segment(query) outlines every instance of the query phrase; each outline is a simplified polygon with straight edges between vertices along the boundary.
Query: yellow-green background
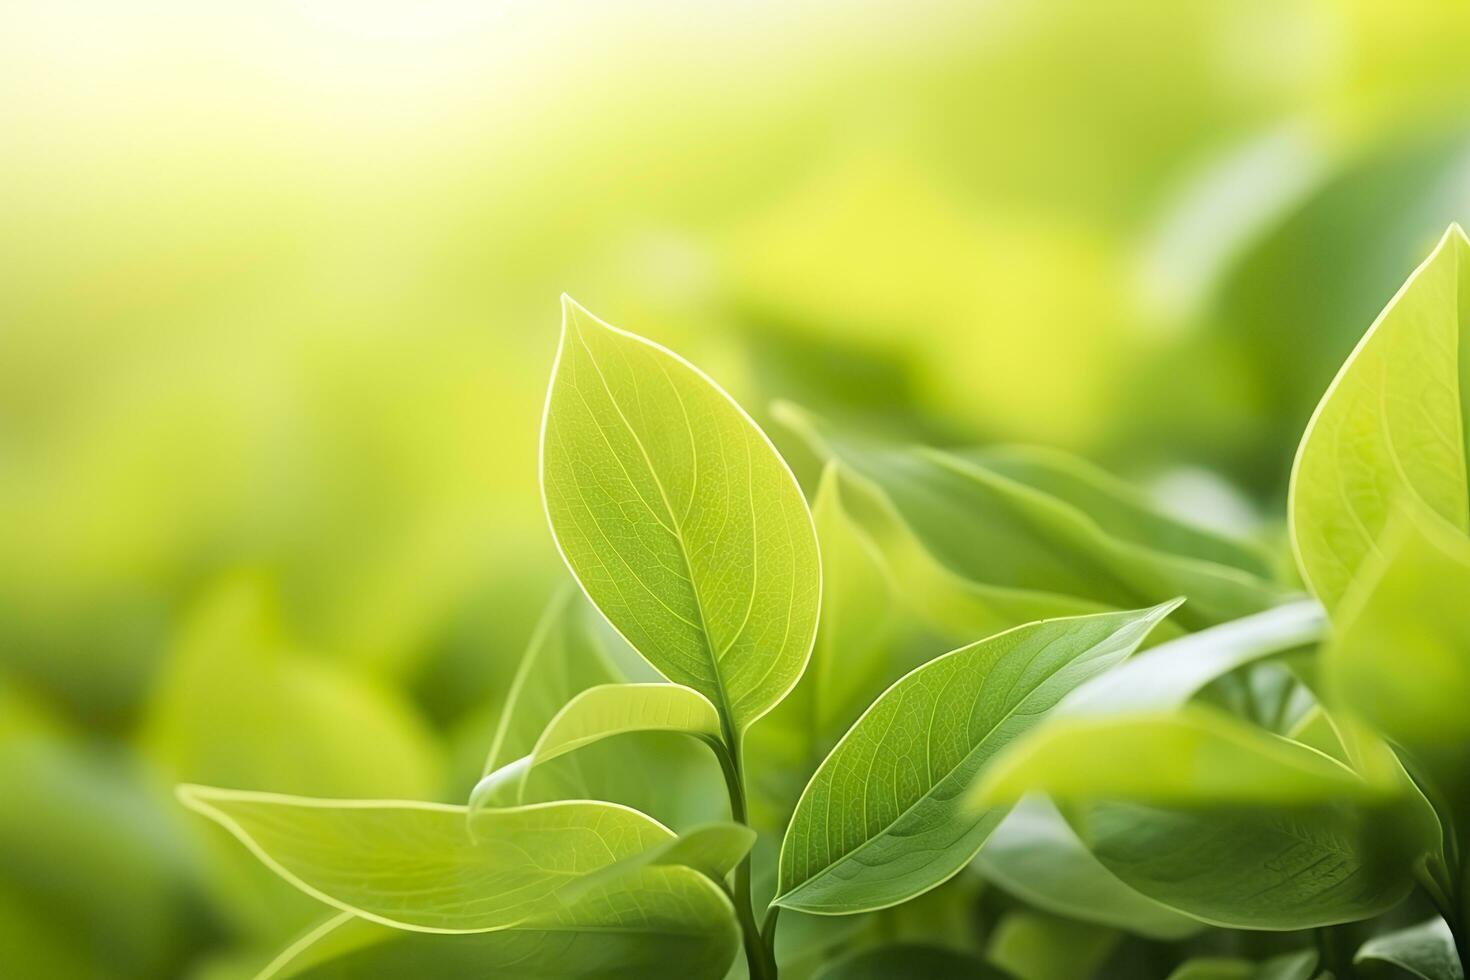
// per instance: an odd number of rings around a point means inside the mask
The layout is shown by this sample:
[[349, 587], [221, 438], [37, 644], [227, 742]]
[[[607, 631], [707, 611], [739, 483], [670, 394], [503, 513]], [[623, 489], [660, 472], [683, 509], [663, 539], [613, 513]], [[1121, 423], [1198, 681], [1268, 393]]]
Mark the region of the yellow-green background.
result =
[[756, 413], [781, 396], [872, 428], [950, 441], [1015, 440], [1060, 445], [1136, 479], [1197, 520], [1274, 536], [1295, 438], [1336, 365], [1447, 223], [1470, 214], [1470, 5], [1420, 0], [993, 0], [977, 3], [714, 3], [20, 2], [0, 6], [0, 975], [235, 977], [315, 914], [168, 797], [176, 779], [306, 793], [464, 798], [534, 617], [560, 573], [536, 494], [536, 436], [563, 290], [609, 321], [664, 342], [707, 368]]

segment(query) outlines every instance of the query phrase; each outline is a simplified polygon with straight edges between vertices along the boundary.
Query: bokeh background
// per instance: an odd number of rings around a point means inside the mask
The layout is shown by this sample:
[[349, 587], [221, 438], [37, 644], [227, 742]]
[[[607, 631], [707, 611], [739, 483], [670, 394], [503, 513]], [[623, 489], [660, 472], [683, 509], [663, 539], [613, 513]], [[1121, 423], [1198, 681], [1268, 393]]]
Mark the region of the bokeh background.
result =
[[537, 499], [535, 442], [564, 290], [604, 318], [672, 346], [711, 371], [765, 422], [771, 399], [786, 398], [870, 428], [951, 442], [1017, 441], [1059, 446], [1107, 466], [1194, 520], [1279, 540], [1285, 482], [1298, 433], [1338, 363], [1448, 223], [1470, 215], [1470, 4], [1424, 0], [992, 0], [980, 3], [381, 2], [18, 1], [0, 5], [0, 976], [232, 978], [256, 966], [317, 913], [169, 795], [177, 779], [299, 793], [462, 800], [477, 775], [515, 662], [561, 572]]

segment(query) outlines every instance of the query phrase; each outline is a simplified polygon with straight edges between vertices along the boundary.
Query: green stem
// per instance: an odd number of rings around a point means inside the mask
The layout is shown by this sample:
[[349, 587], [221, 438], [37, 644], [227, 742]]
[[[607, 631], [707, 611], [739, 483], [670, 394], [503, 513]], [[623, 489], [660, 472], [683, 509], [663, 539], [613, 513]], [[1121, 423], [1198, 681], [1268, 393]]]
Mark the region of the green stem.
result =
[[781, 906], [771, 905], [768, 909], [761, 925], [761, 934], [767, 959], [774, 970], [776, 964], [776, 930]]
[[[751, 980], [777, 980], [777, 970], [772, 945], [768, 950], [754, 916], [751, 887], [752, 857], [748, 852], [736, 868], [733, 902], [740, 927]], [[743, 777], [741, 769], [739, 741], [727, 727], [724, 741], [715, 746], [715, 753], [720, 762], [727, 788], [733, 821], [749, 827]]]

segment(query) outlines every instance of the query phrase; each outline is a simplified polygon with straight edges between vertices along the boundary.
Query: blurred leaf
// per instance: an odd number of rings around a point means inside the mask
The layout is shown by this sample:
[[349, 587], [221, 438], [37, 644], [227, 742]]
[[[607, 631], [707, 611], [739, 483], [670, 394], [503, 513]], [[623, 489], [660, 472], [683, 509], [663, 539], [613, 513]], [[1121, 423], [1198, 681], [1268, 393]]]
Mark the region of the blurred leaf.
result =
[[[295, 653], [280, 623], [273, 591], [261, 577], [241, 575], [222, 582], [206, 594], [184, 623], [155, 690], [141, 737], [142, 747], [177, 781], [203, 781], [232, 787], [348, 797], [371, 796], [432, 797], [438, 790], [440, 762], [432, 734], [401, 696], [327, 662]], [[206, 888], [234, 927], [272, 942], [298, 930], [316, 914], [316, 906], [276, 880], [215, 829], [191, 823], [187, 830], [198, 838]]]
[[0, 976], [92, 979], [102, 976], [139, 980], [171, 975], [180, 965], [191, 927], [183, 865], [168, 814], [161, 813], [129, 764], [114, 754], [89, 751], [59, 735], [10, 731], [0, 742], [0, 885]]
[[823, 474], [813, 509], [820, 547], [823, 588], [820, 622], [809, 666], [790, 695], [752, 727], [746, 743], [754, 813], [775, 830], [783, 829], [802, 787], [833, 744], [899, 671], [892, 648], [898, 641], [893, 589], [881, 556], [844, 510], [838, 474], [830, 467]]
[[1190, 557], [1247, 571], [1265, 580], [1272, 576], [1271, 558], [1263, 549], [1174, 518], [1157, 509], [1145, 495], [1123, 481], [1077, 457], [1043, 447], [1015, 445], [956, 452], [988, 470], [1064, 502], [1090, 517], [1106, 534], [1164, 553]]
[[391, 929], [342, 912], [286, 951], [259, 978], [287, 978], [387, 980], [410, 976], [436, 977], [502, 975], [538, 980], [589, 978], [689, 977], [693, 980], [721, 980], [740, 946], [730, 902], [708, 879], [686, 868], [660, 867], [635, 871], [632, 882], [616, 896], [591, 896], [564, 908], [497, 931], [465, 934], [437, 934]]
[[1191, 601], [1177, 613], [1180, 622], [1196, 628], [1261, 611], [1281, 601], [1281, 592], [1266, 581], [1240, 569], [1161, 551], [1113, 534], [1065, 500], [1026, 485], [967, 456], [924, 447], [875, 448], [827, 431], [819, 421], [792, 406], [785, 406], [781, 419], [881, 491], [915, 534], [942, 563], [969, 580], [1010, 588], [1072, 595], [1120, 608], [1132, 608], [1185, 594]]
[[1186, 961], [1168, 975], [1167, 980], [1252, 980], [1256, 971], [1256, 965], [1248, 960], [1232, 958], [1204, 957]]
[[1007, 975], [978, 958], [943, 947], [910, 943], [903, 943], [876, 947], [847, 956], [830, 964], [816, 974], [814, 980], [926, 980], [937, 977], [954, 978], [958, 980], [1005, 980]]
[[318, 900], [386, 925], [428, 932], [476, 932], [503, 928], [558, 906], [559, 894], [582, 877], [672, 839], [672, 834], [652, 819], [626, 808], [604, 803], [573, 802], [469, 813], [465, 807], [392, 801], [324, 800], [184, 785], [178, 792], [184, 804], [224, 826], [276, 873]]
[[1391, 964], [1423, 980], [1463, 980], [1464, 975], [1451, 931], [1443, 919], [1436, 917], [1419, 925], [1376, 936], [1363, 944], [1352, 959], [1355, 964], [1378, 963]]
[[548, 724], [574, 696], [592, 687], [624, 680], [605, 654], [588, 617], [584, 601], [569, 587], [563, 587], [549, 602], [520, 661], [505, 702], [483, 771], [486, 775], [516, 759], [530, 755]]
[[565, 559], [594, 602], [640, 653], [671, 680], [694, 688], [715, 703], [735, 738], [790, 691], [806, 666], [815, 633], [820, 591], [820, 567], [811, 517], [789, 469], [750, 418], [706, 376], [671, 352], [600, 322], [568, 300], [564, 304], [563, 334], [548, 396], [543, 436], [542, 475], [548, 515]]
[[961, 805], [965, 788], [999, 750], [1078, 684], [1129, 655], [1155, 625], [1171, 612], [1178, 601], [1141, 611], [1046, 621], [1024, 626], [946, 654], [905, 675], [869, 708], [821, 765], [799, 801], [781, 849], [777, 906], [829, 914], [846, 914], [896, 905], [941, 883], [966, 865], [1004, 815], [1004, 809], [976, 812]]
[[1170, 713], [1053, 719], [1011, 743], [992, 761], [970, 795], [974, 806], [988, 808], [1013, 803], [1029, 792], [1042, 792], [1059, 801], [1128, 800], [1161, 805], [1278, 805], [1287, 807], [1343, 799], [1383, 800], [1401, 788], [1397, 779], [1374, 785], [1329, 756], [1205, 706], [1189, 706]]
[[1120, 934], [1111, 929], [1027, 911], [1009, 913], [998, 925], [989, 943], [988, 956], [992, 962], [1020, 980], [1087, 980], [1096, 973], [1117, 943]]
[[974, 862], [984, 877], [1013, 895], [1051, 914], [1121, 929], [1155, 939], [1178, 939], [1199, 931], [1201, 924], [1131, 889], [1106, 869], [1087, 849], [1052, 803], [1041, 797], [1029, 797], [1016, 804], [985, 843]]
[[1388, 736], [1408, 744], [1454, 743], [1470, 737], [1470, 722], [1464, 707], [1470, 700], [1470, 608], [1464, 599], [1470, 592], [1470, 541], [1433, 519], [1414, 519], [1405, 515], [1390, 523], [1374, 552], [1365, 559], [1337, 609], [1337, 625], [1324, 657], [1328, 682], [1337, 699]]
[[1470, 256], [1470, 240], [1454, 225], [1367, 331], [1326, 392], [1303, 436], [1292, 475], [1290, 513], [1293, 541], [1303, 576], [1328, 609], [1336, 609], [1397, 506], [1423, 507], [1463, 533], [1470, 529], [1470, 493], [1467, 489], [1465, 433], [1469, 400], [1461, 395], [1461, 367], [1457, 357], [1470, 290], [1459, 268]]
[[1068, 811], [1069, 822], [1099, 861], [1128, 885], [1155, 900], [1209, 924], [1230, 928], [1281, 930], [1309, 928], [1369, 918], [1398, 905], [1414, 886], [1409, 872], [1423, 842], [1405, 837], [1394, 814], [1336, 804], [1296, 809], [1165, 809], [1129, 803], [1103, 803]]

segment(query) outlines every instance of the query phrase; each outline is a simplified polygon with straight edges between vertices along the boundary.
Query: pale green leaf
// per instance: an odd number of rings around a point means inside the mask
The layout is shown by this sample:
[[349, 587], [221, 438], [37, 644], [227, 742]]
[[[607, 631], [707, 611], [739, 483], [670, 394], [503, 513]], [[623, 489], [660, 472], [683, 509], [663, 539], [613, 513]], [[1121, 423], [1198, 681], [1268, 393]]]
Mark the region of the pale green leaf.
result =
[[1453, 743], [1470, 737], [1470, 601], [1470, 541], [1432, 518], [1414, 519], [1405, 515], [1390, 523], [1379, 553], [1369, 557], [1338, 608], [1336, 628], [1324, 655], [1324, 673], [1335, 700], [1392, 738], [1411, 744]]
[[531, 752], [531, 766], [541, 764], [605, 738], [627, 733], [659, 731], [683, 733], [708, 739], [718, 739], [721, 730], [718, 713], [708, 699], [695, 690], [676, 684], [604, 684], [585, 690], [569, 701], [547, 726]]
[[1131, 889], [1106, 869], [1087, 849], [1051, 802], [1041, 797], [1028, 797], [1015, 806], [988, 840], [974, 861], [985, 878], [1035, 907], [1057, 915], [1113, 927], [1158, 939], [1178, 939], [1199, 931], [1199, 923]]
[[565, 799], [598, 799], [625, 804], [681, 828], [724, 817], [722, 776], [708, 749], [684, 737], [656, 732], [633, 733], [608, 743], [588, 743], [579, 750], [530, 767], [529, 758], [546, 727], [571, 699], [589, 688], [624, 680], [622, 662], [653, 677], [653, 673], [606, 624], [581, 594], [569, 586], [553, 598], [536, 629], [515, 676], [494, 735], [485, 775], [473, 793], [474, 805], [508, 806]]
[[1327, 390], [1305, 430], [1293, 467], [1289, 506], [1293, 545], [1304, 580], [1329, 609], [1335, 609], [1377, 542], [1395, 507], [1425, 508], [1463, 533], [1470, 529], [1470, 494], [1467, 489], [1465, 417], [1470, 396], [1465, 389], [1470, 360], [1462, 349], [1470, 306], [1470, 243], [1457, 226], [1450, 227], [1432, 254], [1412, 275], [1371, 326]]
[[1268, 732], [1215, 709], [1193, 705], [1168, 713], [1054, 719], [1015, 742], [994, 760], [976, 786], [972, 797], [977, 808], [1016, 802], [1027, 792], [1044, 792], [1057, 801], [1129, 800], [1161, 805], [1298, 805], [1341, 799], [1382, 800], [1402, 787], [1396, 779], [1372, 784], [1340, 762], [1312, 748]]
[[514, 676], [483, 770], [486, 775], [519, 758], [530, 755], [547, 724], [574, 696], [591, 687], [624, 681], [609, 659], [588, 617], [585, 601], [569, 587], [559, 590], [542, 615]]
[[777, 905], [824, 914], [845, 914], [895, 905], [941, 883], [966, 865], [1006, 812], [1002, 809], [978, 812], [962, 805], [965, 789], [1001, 748], [1026, 730], [1071, 689], [1132, 653], [1152, 629], [1178, 602], [1142, 611], [1043, 621], [1009, 631], [941, 656], [901, 678], [869, 708], [821, 765], [801, 797], [781, 848]]
[[574, 696], [551, 720], [530, 754], [497, 769], [481, 780], [471, 795], [471, 808], [500, 804], [512, 796], [516, 803], [522, 802], [521, 788], [532, 770], [541, 765], [608, 738], [635, 733], [663, 732], [680, 733], [711, 741], [721, 738], [720, 720], [714, 706], [699, 692], [676, 684], [652, 683], [648, 684], [608, 684], [589, 688]]
[[1073, 921], [1031, 911], [1017, 911], [1006, 916], [995, 929], [987, 949], [989, 960], [1020, 980], [1090, 980], [1118, 944], [1119, 932], [1098, 925]]
[[739, 949], [739, 936], [729, 899], [705, 877], [685, 867], [658, 867], [638, 870], [614, 898], [593, 897], [499, 931], [467, 934], [432, 934], [388, 928], [342, 912], [286, 950], [261, 975], [259, 980], [299, 977], [320, 980], [396, 980], [403, 977], [504, 976], [540, 980], [665, 977], [695, 980], [721, 980]]
[[763, 433], [721, 388], [694, 367], [665, 348], [607, 325], [566, 299], [561, 342], [547, 398], [541, 448], [542, 491], [552, 529], [568, 566], [596, 605], [639, 652], [672, 681], [695, 689], [713, 701], [736, 735], [783, 698], [800, 678], [814, 642], [820, 599], [820, 565], [812, 520], [794, 477]]
[[382, 924], [427, 932], [460, 933], [501, 929], [560, 905], [559, 893], [582, 877], [672, 840], [672, 833], [646, 815], [614, 804], [586, 801], [544, 804], [469, 813], [465, 807], [394, 801], [325, 800], [182, 785], [178, 793], [184, 804], [224, 826], [281, 877], [318, 900]]
[[1450, 929], [1442, 918], [1436, 917], [1419, 925], [1374, 937], [1363, 944], [1354, 956], [1354, 964], [1377, 962], [1391, 964], [1422, 980], [1464, 980], [1464, 974]]
[[976, 957], [940, 946], [915, 943], [895, 943], [861, 951], [832, 962], [816, 974], [815, 980], [933, 980], [940, 977], [956, 980], [1006, 980], [1008, 975]]
[[1181, 623], [1195, 628], [1232, 619], [1268, 608], [1283, 599], [1282, 591], [1254, 573], [1185, 554], [1176, 554], [1111, 533], [1086, 513], [1065, 500], [1025, 484], [966, 455], [920, 446], [897, 448], [870, 445], [829, 432], [820, 421], [790, 405], [783, 405], [780, 418], [823, 454], [835, 457], [884, 496], [916, 536], [939, 561], [967, 580], [1007, 589], [1074, 596], [1116, 608], [1133, 608], [1185, 594], [1191, 601], [1177, 613]]
[[1265, 549], [1186, 522], [1162, 512], [1136, 488], [1082, 459], [1047, 447], [1004, 445], [958, 453], [986, 468], [1067, 503], [1089, 516], [1108, 534], [1161, 552], [1195, 558], [1245, 570], [1265, 579], [1272, 575], [1272, 561]]

